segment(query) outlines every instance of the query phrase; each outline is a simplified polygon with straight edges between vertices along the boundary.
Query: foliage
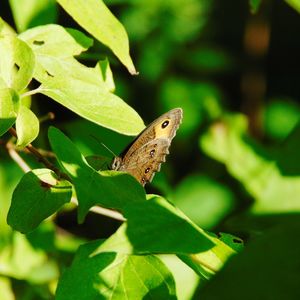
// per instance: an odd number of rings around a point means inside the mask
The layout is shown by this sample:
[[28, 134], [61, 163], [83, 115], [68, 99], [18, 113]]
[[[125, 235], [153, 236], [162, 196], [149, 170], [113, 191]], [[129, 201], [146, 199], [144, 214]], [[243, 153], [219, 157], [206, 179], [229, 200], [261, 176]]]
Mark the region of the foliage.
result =
[[[157, 299], [241, 299], [252, 299], [259, 295], [263, 299], [299, 299], [298, 241], [300, 201], [299, 162], [299, 129], [300, 107], [297, 99], [300, 95], [287, 92], [284, 77], [278, 85], [270, 79], [269, 92], [265, 88], [267, 75], [262, 71], [262, 61], [274, 47], [268, 37], [271, 25], [267, 21], [272, 2], [251, 0], [244, 4], [235, 4], [236, 11], [242, 10], [248, 19], [244, 29], [244, 54], [221, 43], [217, 28], [226, 31], [226, 25], [213, 14], [225, 8], [232, 14], [229, 3], [204, 0], [133, 1], [101, 0], [70, 1], [10, 0], [9, 5], [17, 31], [13, 30], [5, 9], [0, 20], [0, 275], [0, 294], [3, 299]], [[109, 170], [111, 160], [106, 149], [99, 146], [98, 138], [119, 154], [146, 125], [134, 108], [145, 113], [145, 120], [174, 107], [183, 107], [184, 119], [173, 143], [170, 158], [146, 190], [128, 173]], [[285, 0], [280, 5], [294, 16], [299, 10], [298, 2]], [[233, 18], [229, 36], [238, 36], [241, 26]], [[237, 95], [241, 98], [240, 111], [235, 113], [236, 101], [232, 101]], [[232, 89], [240, 80], [242, 93]], [[294, 78], [292, 74], [287, 86], [291, 86]]]

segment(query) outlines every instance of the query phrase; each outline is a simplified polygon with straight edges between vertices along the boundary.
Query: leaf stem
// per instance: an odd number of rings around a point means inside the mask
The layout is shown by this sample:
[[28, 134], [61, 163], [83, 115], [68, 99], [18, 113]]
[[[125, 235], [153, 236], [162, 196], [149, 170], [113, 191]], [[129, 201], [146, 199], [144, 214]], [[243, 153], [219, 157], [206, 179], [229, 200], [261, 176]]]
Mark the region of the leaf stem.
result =
[[194, 261], [196, 264], [200, 265], [199, 264], [201, 265], [212, 272], [216, 274], [218, 271], [215, 267], [211, 265], [199, 258], [200, 257], [196, 255], [198, 254], [190, 254], [189, 256], [193, 262]]
[[37, 88], [24, 93], [21, 95], [20, 94], [20, 98], [24, 98], [35, 94], [40, 93], [43, 89], [39, 87]]

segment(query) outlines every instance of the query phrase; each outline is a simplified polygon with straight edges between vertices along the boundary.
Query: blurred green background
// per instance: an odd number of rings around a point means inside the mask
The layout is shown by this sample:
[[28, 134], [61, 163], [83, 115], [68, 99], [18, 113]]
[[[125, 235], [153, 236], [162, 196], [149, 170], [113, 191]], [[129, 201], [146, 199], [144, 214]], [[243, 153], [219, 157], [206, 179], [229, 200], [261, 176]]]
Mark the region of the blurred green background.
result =
[[[253, 1], [189, 0], [148, 1], [130, 0], [110, 0], [105, 2], [126, 28], [129, 36], [131, 55], [140, 74], [132, 77], [110, 51], [96, 41], [93, 48], [78, 58], [82, 63], [93, 66], [100, 59], [109, 58], [116, 85], [116, 93], [136, 110], [148, 124], [161, 114], [174, 107], [183, 107], [184, 118], [161, 172], [156, 175], [152, 184], [146, 187], [147, 193], [161, 193], [203, 229], [215, 232], [227, 232], [242, 238], [246, 244], [254, 241], [254, 251], [245, 258], [255, 264], [255, 239], [259, 236], [265, 243], [284, 236], [285, 242], [276, 244], [278, 260], [284, 259], [280, 256], [286, 249], [279, 248], [289, 244], [294, 235], [285, 235], [284, 232], [299, 232], [300, 190], [300, 130], [299, 126], [300, 110], [300, 72], [299, 65], [300, 42], [298, 38], [300, 27], [300, 6], [297, 1]], [[20, 291], [20, 299], [48, 299], [52, 281], [55, 282], [59, 272], [69, 263], [81, 239], [108, 237], [120, 223], [91, 213], [82, 225], [76, 224], [76, 211], [64, 210], [53, 219], [59, 227], [54, 227], [52, 221], [46, 222], [26, 238], [20, 234], [12, 232], [6, 224], [6, 217], [12, 192], [23, 173], [9, 157], [4, 147], [0, 147], [0, 273], [14, 279], [13, 288]], [[107, 156], [111, 155], [90, 136], [95, 136], [116, 153], [120, 153], [132, 138], [120, 135], [84, 120], [41, 94], [32, 98], [32, 109], [41, 117], [52, 111], [56, 119], [42, 123], [39, 138], [34, 142], [35, 146], [48, 150], [47, 129], [52, 124], [64, 130], [85, 155], [98, 154]], [[13, 0], [1, 2], [0, 16], [19, 32], [40, 24], [55, 23], [83, 30], [53, 1], [24, 1]], [[0, 275], [0, 287], [9, 294], [9, 282]], [[21, 153], [32, 168], [40, 166], [31, 156]], [[295, 252], [284, 258], [300, 262]], [[24, 262], [24, 253], [32, 259], [20, 267], [19, 259]], [[213, 299], [207, 286], [205, 299]], [[66, 231], [72, 232], [74, 236], [55, 234]], [[266, 276], [273, 276], [271, 263]], [[299, 248], [299, 241], [293, 241], [294, 250]], [[16, 244], [19, 251], [9, 252]], [[296, 271], [290, 276], [300, 276]], [[236, 275], [242, 270], [237, 267]]]

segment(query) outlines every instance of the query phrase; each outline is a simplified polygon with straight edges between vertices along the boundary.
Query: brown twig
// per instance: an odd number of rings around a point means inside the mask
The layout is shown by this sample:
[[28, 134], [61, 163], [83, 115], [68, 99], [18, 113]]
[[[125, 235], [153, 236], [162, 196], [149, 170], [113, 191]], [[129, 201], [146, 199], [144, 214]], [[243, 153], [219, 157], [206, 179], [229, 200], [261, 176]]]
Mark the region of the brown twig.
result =
[[[42, 163], [48, 168], [52, 170], [56, 173], [59, 178], [63, 178], [69, 181], [71, 181], [71, 178], [66, 174], [62, 172], [45, 157], [33, 146], [30, 144], [25, 147], [25, 148], [29, 151], [36, 157], [38, 161]], [[17, 134], [15, 129], [11, 127], [9, 130], [9, 131], [13, 136], [17, 138]]]
[[15, 149], [14, 145], [13, 145], [10, 141], [6, 143], [6, 146], [8, 153], [10, 156], [25, 173], [31, 171], [31, 169], [19, 154]]

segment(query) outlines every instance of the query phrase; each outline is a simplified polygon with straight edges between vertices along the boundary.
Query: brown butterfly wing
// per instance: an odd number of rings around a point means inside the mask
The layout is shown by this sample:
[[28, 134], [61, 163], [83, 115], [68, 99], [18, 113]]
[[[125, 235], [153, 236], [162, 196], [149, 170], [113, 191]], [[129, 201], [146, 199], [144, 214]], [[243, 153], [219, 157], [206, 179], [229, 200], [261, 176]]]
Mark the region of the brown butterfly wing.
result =
[[182, 109], [176, 108], [164, 114], [154, 121], [134, 140], [132, 144], [127, 147], [121, 156], [121, 163], [118, 170], [127, 172], [131, 174], [143, 185], [146, 183], [151, 181], [155, 172], [159, 171], [161, 163], [165, 161], [165, 156], [169, 153], [168, 150], [182, 119]]
[[131, 160], [121, 166], [120, 170], [126, 171], [132, 175], [144, 186], [147, 182], [151, 182], [155, 173], [159, 171], [162, 162], [165, 162], [165, 158], [168, 153], [169, 155], [170, 140], [163, 138], [161, 139], [156, 139], [148, 143], [133, 153]]

